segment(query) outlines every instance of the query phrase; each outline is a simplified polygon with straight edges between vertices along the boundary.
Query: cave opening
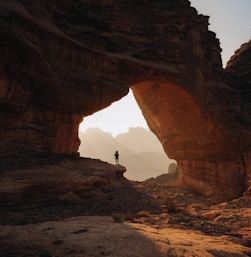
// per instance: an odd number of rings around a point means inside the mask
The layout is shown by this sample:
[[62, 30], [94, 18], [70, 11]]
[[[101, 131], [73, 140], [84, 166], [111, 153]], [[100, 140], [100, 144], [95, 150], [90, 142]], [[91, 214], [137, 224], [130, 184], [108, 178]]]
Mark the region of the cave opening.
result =
[[79, 125], [79, 136], [81, 143], [79, 150], [80, 156], [85, 157], [102, 160], [110, 163], [114, 163], [114, 152], [118, 149], [120, 156], [120, 164], [126, 167], [127, 170], [124, 176], [131, 180], [144, 181], [144, 180], [164, 174], [174, 172], [173, 170], [176, 165], [176, 161], [169, 158], [164, 151], [163, 147], [157, 137], [150, 130], [134, 97], [131, 88], [129, 92], [126, 96], [102, 110], [84, 118], [83, 122]]

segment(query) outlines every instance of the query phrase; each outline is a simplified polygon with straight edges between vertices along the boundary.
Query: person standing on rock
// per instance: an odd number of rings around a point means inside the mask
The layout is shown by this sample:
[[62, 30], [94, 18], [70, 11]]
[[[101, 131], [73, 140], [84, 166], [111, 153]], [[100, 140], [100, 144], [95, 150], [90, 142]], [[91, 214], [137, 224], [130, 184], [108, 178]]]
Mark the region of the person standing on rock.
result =
[[115, 164], [118, 165], [119, 165], [119, 154], [117, 150], [116, 150], [114, 154], [115, 160]]

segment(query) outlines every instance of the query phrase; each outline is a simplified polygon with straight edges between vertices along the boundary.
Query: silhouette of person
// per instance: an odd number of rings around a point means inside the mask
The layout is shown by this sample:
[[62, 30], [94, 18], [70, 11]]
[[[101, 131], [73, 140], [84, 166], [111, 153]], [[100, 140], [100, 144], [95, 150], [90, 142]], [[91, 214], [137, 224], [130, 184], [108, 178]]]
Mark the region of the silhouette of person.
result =
[[118, 151], [115, 151], [114, 155], [115, 159], [115, 164], [118, 165], [119, 165], [119, 155]]

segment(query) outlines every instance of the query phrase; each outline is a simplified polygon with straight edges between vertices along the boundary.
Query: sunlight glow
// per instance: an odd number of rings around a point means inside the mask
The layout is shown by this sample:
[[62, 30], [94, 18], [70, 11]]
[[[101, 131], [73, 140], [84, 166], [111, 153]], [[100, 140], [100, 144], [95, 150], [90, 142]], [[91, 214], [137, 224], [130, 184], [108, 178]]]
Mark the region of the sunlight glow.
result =
[[113, 137], [121, 133], [124, 133], [128, 131], [130, 127], [139, 127], [148, 128], [147, 124], [142, 114], [141, 110], [140, 110], [131, 90], [130, 90], [127, 96], [118, 101], [114, 103], [109, 107], [94, 114], [90, 116], [85, 117], [83, 121], [80, 126], [80, 131], [85, 132], [89, 128], [93, 128], [97, 127], [102, 129], [103, 131], [112, 133]]

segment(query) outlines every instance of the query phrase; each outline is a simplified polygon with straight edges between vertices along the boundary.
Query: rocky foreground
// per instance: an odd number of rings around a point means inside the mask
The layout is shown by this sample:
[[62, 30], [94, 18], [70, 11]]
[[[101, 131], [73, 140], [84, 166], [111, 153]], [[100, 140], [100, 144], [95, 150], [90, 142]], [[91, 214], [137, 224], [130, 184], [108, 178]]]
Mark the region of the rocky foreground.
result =
[[62, 160], [55, 164], [39, 166], [20, 170], [16, 169], [1, 171], [0, 178], [1, 183], [0, 194], [1, 211], [0, 216], [0, 257], [22, 257], [27, 256], [52, 257], [61, 256], [85, 257], [110, 256], [122, 257], [183, 256], [251, 256], [251, 196], [248, 192], [240, 198], [231, 201], [219, 203], [201, 196], [190, 190], [173, 185], [166, 185], [143, 183], [125, 180], [123, 173], [127, 170], [122, 166], [116, 166], [96, 160], [82, 158], [77, 160]]

